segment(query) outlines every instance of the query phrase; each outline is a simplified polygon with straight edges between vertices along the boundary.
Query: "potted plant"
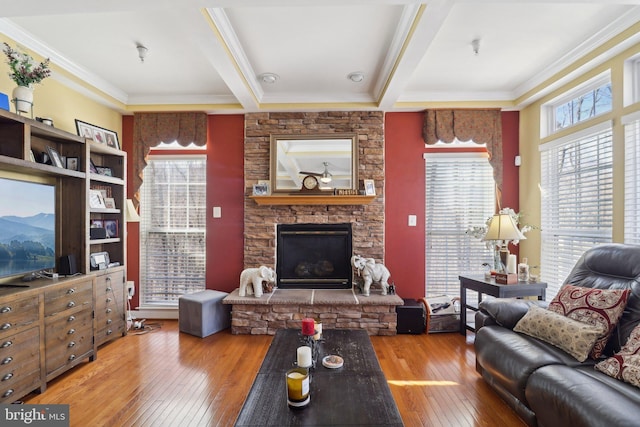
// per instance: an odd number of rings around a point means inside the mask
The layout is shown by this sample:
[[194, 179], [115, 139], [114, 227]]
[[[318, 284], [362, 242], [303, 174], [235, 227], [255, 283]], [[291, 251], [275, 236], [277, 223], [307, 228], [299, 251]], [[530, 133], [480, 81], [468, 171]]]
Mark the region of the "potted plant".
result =
[[12, 48], [5, 41], [3, 51], [7, 59], [7, 63], [10, 69], [9, 76], [15, 82], [17, 86], [12, 93], [12, 98], [15, 103], [17, 112], [21, 112], [30, 113], [33, 105], [33, 84], [41, 83], [41, 81], [50, 76], [51, 72], [49, 68], [50, 58], [38, 63], [28, 54]]

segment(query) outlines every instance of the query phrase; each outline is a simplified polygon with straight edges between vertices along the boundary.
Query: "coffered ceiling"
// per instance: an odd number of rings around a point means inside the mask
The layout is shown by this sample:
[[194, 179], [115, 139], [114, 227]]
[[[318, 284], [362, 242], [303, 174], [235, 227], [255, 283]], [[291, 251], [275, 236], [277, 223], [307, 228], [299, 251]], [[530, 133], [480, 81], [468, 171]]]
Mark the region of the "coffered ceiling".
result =
[[[640, 21], [639, 0], [338, 0], [40, 0], [2, 1], [0, 32], [53, 61], [56, 72], [54, 78], [124, 112], [167, 109], [202, 109], [213, 113], [285, 110], [378, 109], [383, 111], [421, 109], [427, 106], [466, 101], [517, 109], [541, 94], [533, 88], [586, 54]], [[633, 35], [612, 46], [612, 54], [639, 41]], [[149, 49], [143, 63], [139, 58], [136, 47], [139, 43]], [[274, 83], [265, 83], [259, 76], [268, 72], [278, 76]], [[347, 77], [354, 72], [362, 72], [363, 80], [355, 83]], [[592, 59], [589, 67], [608, 58], [604, 55]], [[478, 53], [474, 53], [472, 40], [478, 40]], [[78, 79], [90, 85], [78, 85]]]

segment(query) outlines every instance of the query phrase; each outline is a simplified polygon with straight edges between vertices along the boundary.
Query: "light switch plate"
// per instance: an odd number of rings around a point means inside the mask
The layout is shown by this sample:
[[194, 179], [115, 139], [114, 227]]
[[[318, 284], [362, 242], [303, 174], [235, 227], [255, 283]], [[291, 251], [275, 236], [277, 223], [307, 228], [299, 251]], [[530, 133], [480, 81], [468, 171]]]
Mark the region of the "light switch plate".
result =
[[215, 206], [217, 207], [213, 207], [213, 218], [221, 218], [221, 207]]
[[408, 218], [408, 226], [414, 227], [417, 226], [417, 219], [416, 215], [409, 215]]

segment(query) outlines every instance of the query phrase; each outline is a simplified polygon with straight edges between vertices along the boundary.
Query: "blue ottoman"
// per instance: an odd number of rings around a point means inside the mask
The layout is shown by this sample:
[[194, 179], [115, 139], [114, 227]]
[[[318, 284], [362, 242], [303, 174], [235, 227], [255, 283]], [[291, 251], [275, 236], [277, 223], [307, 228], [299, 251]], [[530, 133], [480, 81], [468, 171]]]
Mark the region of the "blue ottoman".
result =
[[230, 305], [222, 305], [222, 301], [229, 293], [213, 290], [206, 290], [195, 293], [184, 295], [179, 298], [179, 331], [200, 337], [205, 337], [230, 327]]

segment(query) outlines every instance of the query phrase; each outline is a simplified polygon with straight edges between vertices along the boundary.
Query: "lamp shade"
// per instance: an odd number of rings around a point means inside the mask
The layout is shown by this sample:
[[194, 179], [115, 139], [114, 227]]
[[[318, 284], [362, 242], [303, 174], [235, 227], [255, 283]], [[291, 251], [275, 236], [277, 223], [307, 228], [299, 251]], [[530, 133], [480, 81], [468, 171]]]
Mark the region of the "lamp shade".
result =
[[131, 199], [127, 199], [126, 202], [126, 208], [125, 213], [127, 222], [140, 222], [140, 217], [135, 208]]
[[512, 218], [509, 214], [495, 214], [491, 219], [486, 233], [483, 240], [502, 240], [504, 241], [519, 240], [527, 239], [518, 228]]

